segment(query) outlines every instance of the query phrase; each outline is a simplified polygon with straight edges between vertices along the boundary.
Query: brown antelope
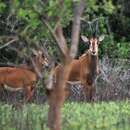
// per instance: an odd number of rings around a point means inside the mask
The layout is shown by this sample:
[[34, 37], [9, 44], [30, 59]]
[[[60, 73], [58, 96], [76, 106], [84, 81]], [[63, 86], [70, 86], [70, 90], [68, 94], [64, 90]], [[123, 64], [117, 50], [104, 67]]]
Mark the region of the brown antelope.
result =
[[35, 64], [35, 66], [33, 65], [24, 65], [26, 64], [21, 65], [18, 67], [0, 67], [0, 87], [3, 88], [7, 89], [11, 91], [17, 91], [22, 89], [23, 90], [26, 92], [26, 100], [24, 101], [29, 101], [32, 97], [34, 90], [35, 85], [37, 80], [38, 80], [38, 75], [39, 77], [38, 73], [40, 73], [44, 65], [48, 65], [47, 60], [43, 55], [44, 54], [40, 51], [36, 52], [35, 50], [35, 55], [32, 59], [34, 65]]
[[[84, 42], [89, 44], [89, 49], [85, 51], [85, 53], [77, 59], [73, 59], [71, 63], [70, 64], [70, 71], [69, 76], [67, 82], [67, 84], [73, 84], [80, 83], [83, 87], [85, 95], [87, 99], [87, 100], [91, 100], [93, 96], [95, 90], [94, 86], [94, 82], [96, 77], [99, 72], [98, 61], [98, 46], [100, 42], [104, 39], [104, 37], [103, 35], [98, 38], [96, 37], [92, 37], [88, 39], [87, 37], [83, 36], [81, 36], [81, 37]], [[55, 89], [55, 86], [57, 86], [57, 81], [61, 76], [62, 78], [63, 69], [64, 69], [62, 65], [61, 64], [57, 66], [56, 66], [52, 72], [51, 76], [50, 74], [50, 80], [48, 80], [53, 82], [49, 82], [48, 86], [47, 87], [48, 90]]]

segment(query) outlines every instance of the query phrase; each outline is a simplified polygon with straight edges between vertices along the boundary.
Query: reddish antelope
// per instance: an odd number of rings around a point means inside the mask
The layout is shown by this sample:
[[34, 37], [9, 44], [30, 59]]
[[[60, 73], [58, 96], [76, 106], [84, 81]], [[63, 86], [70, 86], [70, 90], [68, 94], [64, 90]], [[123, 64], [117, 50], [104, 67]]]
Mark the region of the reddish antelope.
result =
[[0, 67], [0, 87], [3, 88], [7, 89], [11, 91], [17, 91], [22, 89], [23, 90], [26, 92], [26, 97], [25, 101], [29, 101], [32, 97], [34, 90], [34, 89], [36, 82], [37, 81], [39, 76], [38, 73], [41, 73], [42, 69], [44, 65], [48, 65], [47, 59], [44, 57], [42, 52], [40, 51], [36, 52], [35, 50], [35, 55], [32, 59], [33, 63], [34, 64], [29, 66], [24, 64], [19, 66], [20, 67]]
[[[104, 35], [103, 35], [98, 38], [96, 37], [92, 37], [88, 39], [87, 37], [83, 36], [81, 36], [82, 40], [89, 45], [89, 49], [85, 51], [85, 53], [77, 59], [72, 60], [72, 62], [70, 64], [70, 70], [69, 77], [67, 83], [68, 84], [73, 84], [80, 83], [83, 87], [84, 92], [87, 99], [88, 100], [92, 100], [93, 95], [95, 90], [94, 86], [94, 82], [96, 77], [99, 72], [98, 61], [98, 46], [100, 42], [104, 39]], [[63, 71], [63, 67], [61, 64], [57, 66], [52, 70], [50, 77], [49, 76], [51, 82], [47, 85], [48, 92], [56, 88], [54, 87], [57, 86], [57, 82], [60, 77], [62, 76]]]

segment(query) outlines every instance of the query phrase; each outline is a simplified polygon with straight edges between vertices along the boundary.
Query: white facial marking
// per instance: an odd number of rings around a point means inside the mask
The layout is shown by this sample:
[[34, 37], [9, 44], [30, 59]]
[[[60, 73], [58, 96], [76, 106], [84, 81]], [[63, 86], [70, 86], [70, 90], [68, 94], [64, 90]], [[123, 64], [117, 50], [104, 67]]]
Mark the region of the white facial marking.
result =
[[45, 58], [44, 63], [45, 66], [48, 66], [48, 62], [47, 58]]
[[92, 39], [94, 38], [90, 39], [90, 44], [89, 49], [92, 55], [97, 55], [98, 53], [98, 46], [97, 41], [98, 43], [97, 39]]

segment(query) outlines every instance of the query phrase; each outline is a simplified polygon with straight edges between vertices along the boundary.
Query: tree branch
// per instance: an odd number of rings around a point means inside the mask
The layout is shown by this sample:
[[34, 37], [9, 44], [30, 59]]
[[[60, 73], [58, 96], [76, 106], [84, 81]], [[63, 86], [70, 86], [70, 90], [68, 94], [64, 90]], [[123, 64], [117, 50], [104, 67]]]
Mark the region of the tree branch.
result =
[[53, 38], [57, 44], [56, 44], [60, 52], [61, 56], [62, 58], [63, 56], [63, 60], [65, 56], [66, 58], [68, 53], [69, 52], [67, 47], [65, 39], [63, 35], [63, 31], [62, 30], [61, 25], [58, 25], [61, 23], [56, 23], [56, 25], [55, 30], [53, 30], [47, 21], [42, 18], [42, 21], [46, 26], [50, 32]]
[[16, 39], [13, 39], [10, 41], [6, 43], [2, 46], [0, 46], [0, 49], [2, 49], [6, 47], [12, 43], [16, 42], [17, 40], [18, 42], [18, 37], [14, 38]]
[[74, 10], [74, 16], [72, 30], [72, 37], [71, 35], [72, 40], [70, 52], [70, 55], [73, 59], [75, 57], [78, 49], [79, 38], [80, 30], [80, 25], [81, 21], [80, 23], [80, 18], [83, 12], [84, 8], [84, 0], [81, 0], [80, 3], [74, 3], [74, 7], [75, 5]]
[[57, 41], [58, 46], [59, 46], [64, 54], [65, 57], [68, 57], [69, 55], [69, 51], [67, 45], [66, 40], [64, 36], [62, 28], [60, 22], [59, 23], [58, 21], [57, 26], [55, 29], [55, 34]]

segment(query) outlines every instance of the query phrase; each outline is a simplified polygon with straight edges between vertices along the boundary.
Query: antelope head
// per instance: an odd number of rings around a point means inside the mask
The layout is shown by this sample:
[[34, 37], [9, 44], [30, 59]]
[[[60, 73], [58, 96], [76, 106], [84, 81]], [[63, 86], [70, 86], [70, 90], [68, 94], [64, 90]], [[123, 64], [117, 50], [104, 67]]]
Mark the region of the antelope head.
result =
[[48, 60], [41, 50], [35, 51], [37, 50], [32, 50], [33, 54], [33, 59], [37, 67], [40, 69], [44, 67], [48, 67], [49, 63]]
[[89, 45], [89, 49], [88, 50], [91, 54], [92, 55], [97, 56], [98, 54], [98, 46], [103, 39], [104, 39], [104, 35], [102, 35], [99, 37], [95, 37], [87, 38], [87, 37], [82, 35], [81, 38], [83, 41]]

